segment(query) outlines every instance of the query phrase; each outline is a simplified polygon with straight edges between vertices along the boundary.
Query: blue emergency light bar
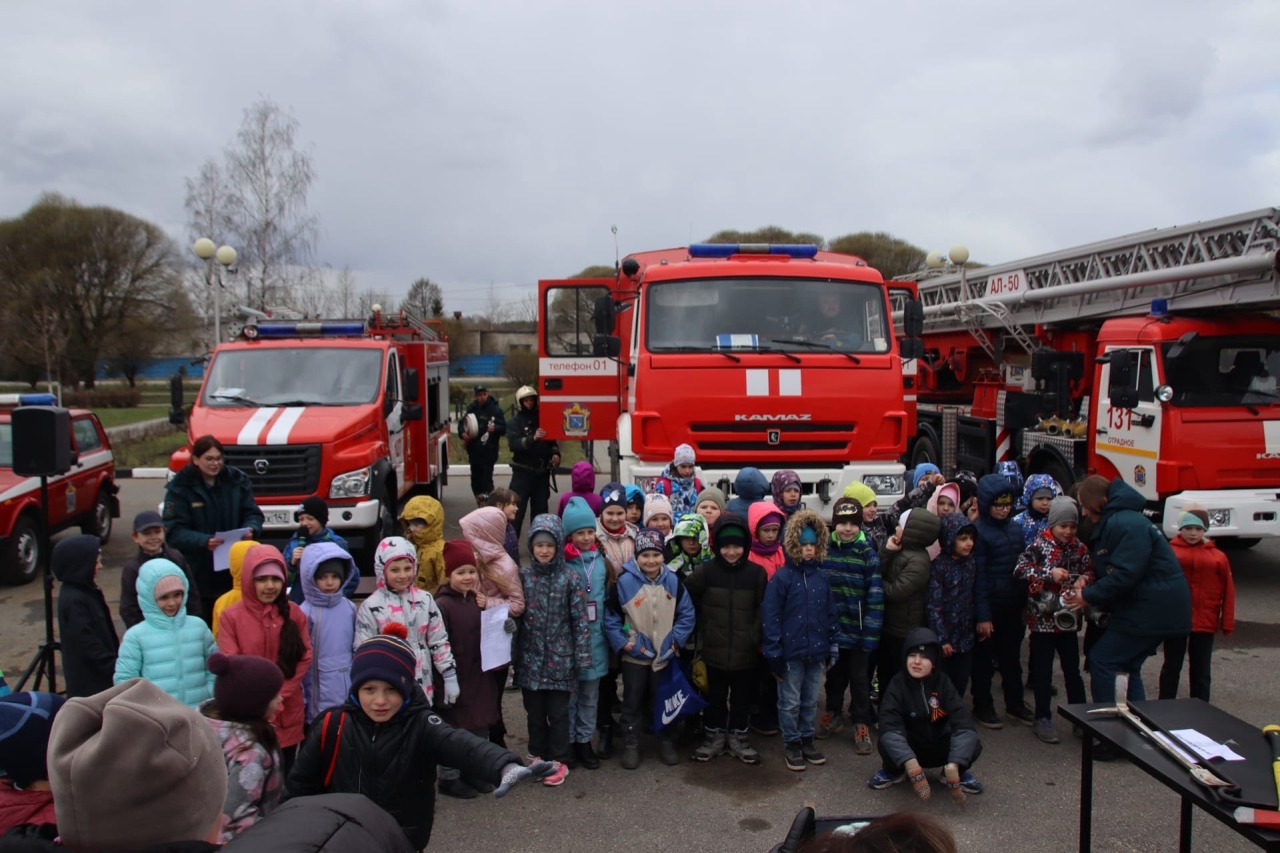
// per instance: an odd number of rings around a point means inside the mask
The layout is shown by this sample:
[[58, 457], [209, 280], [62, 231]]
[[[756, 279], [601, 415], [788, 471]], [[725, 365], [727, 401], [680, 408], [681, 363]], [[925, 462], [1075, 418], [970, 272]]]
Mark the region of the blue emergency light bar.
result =
[[0, 406], [58, 406], [57, 395], [46, 393], [27, 393], [25, 394], [6, 394], [0, 395]]
[[[362, 335], [367, 330], [363, 322], [334, 322], [330, 323], [312, 322], [300, 322], [298, 323], [261, 323], [251, 327], [246, 327], [246, 336], [262, 338], [282, 338], [308, 336], [343, 336]], [[250, 328], [254, 329], [254, 333], [249, 333]]]
[[811, 259], [816, 257], [818, 246], [811, 244], [782, 244], [749, 243], [745, 244], [691, 244], [688, 249], [691, 258], [728, 258], [734, 255], [747, 254], [782, 255], [797, 258]]

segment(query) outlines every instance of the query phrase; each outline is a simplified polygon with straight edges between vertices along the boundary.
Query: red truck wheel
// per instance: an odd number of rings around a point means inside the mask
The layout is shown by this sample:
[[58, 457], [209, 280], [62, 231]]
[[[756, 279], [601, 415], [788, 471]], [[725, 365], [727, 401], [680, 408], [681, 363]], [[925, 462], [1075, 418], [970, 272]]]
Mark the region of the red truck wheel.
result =
[[109, 540], [113, 527], [112, 510], [110, 500], [105, 490], [105, 485], [100, 490], [92, 512], [80, 527], [82, 533], [95, 536], [105, 545]]
[[30, 515], [22, 515], [16, 522], [6, 543], [0, 567], [0, 582], [9, 585], [19, 585], [29, 583], [37, 576], [43, 555], [39, 526]]

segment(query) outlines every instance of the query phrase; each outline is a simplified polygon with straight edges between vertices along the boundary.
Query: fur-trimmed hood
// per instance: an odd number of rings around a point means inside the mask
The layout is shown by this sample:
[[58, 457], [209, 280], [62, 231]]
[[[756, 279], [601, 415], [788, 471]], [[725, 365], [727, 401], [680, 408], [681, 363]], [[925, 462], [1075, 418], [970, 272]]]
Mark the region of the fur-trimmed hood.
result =
[[818, 538], [816, 560], [819, 564], [825, 559], [829, 540], [829, 528], [820, 515], [810, 509], [802, 509], [795, 512], [785, 526], [783, 533], [783, 547], [787, 557], [798, 566], [803, 560], [801, 554], [800, 535], [804, 528], [811, 527], [816, 531]]

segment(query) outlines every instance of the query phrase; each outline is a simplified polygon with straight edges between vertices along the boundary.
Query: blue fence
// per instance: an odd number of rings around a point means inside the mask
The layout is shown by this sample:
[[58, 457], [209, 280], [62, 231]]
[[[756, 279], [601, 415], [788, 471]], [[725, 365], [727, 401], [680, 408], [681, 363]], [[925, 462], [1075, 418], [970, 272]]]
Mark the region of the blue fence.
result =
[[[206, 362], [190, 357], [176, 357], [174, 358], [156, 358], [147, 360], [137, 374], [137, 378], [146, 380], [167, 379], [183, 368], [187, 377], [194, 379], [203, 379]], [[97, 365], [96, 379], [115, 378], [121, 376], [109, 360], [100, 360]]]
[[505, 355], [499, 354], [494, 355], [472, 355], [464, 356], [452, 362], [450, 366], [450, 375], [455, 376], [502, 376]]

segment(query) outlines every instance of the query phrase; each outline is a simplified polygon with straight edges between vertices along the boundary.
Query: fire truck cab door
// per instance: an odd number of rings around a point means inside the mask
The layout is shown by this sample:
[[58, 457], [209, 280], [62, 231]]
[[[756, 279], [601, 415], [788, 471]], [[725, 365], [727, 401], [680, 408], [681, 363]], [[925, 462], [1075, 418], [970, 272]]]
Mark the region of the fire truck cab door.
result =
[[[1113, 390], [1111, 380], [1113, 368], [1120, 369], [1114, 362], [1101, 364], [1097, 391], [1097, 417], [1093, 433], [1094, 451], [1115, 466], [1121, 478], [1149, 500], [1157, 500], [1156, 464], [1159, 458], [1162, 421], [1162, 405], [1155, 397], [1154, 390], [1162, 383], [1158, 373], [1159, 367], [1153, 347], [1108, 347], [1106, 353], [1128, 352], [1131, 356], [1131, 375]], [[1112, 390], [1125, 392], [1129, 399], [1112, 402]]]
[[[547, 432], [549, 440], [604, 440], [614, 438], [620, 409], [620, 389], [623, 368], [618, 361], [596, 347], [597, 335], [605, 337], [617, 334], [615, 328], [596, 328], [596, 301], [612, 295], [613, 279], [571, 279], [539, 281], [539, 392], [540, 426]], [[624, 314], [622, 322], [630, 322], [630, 316]]]
[[384, 407], [387, 430], [389, 451], [392, 466], [395, 470], [398, 487], [402, 491], [411, 485], [405, 481], [405, 424], [401, 418], [403, 405], [400, 387], [400, 363], [397, 353], [393, 350], [390, 354], [387, 362], [384, 396]]

